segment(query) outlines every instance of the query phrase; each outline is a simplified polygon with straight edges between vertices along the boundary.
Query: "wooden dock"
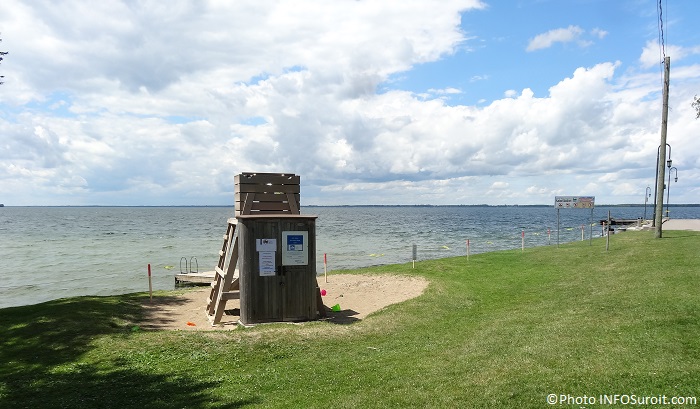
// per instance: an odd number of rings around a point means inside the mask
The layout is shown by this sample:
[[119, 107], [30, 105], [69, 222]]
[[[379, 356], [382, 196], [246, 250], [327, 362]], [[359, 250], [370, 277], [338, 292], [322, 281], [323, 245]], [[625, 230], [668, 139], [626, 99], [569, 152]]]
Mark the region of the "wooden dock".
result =
[[209, 271], [205, 272], [201, 272], [181, 273], [175, 275], [175, 285], [210, 285], [214, 279], [215, 275], [215, 271]]
[[[611, 218], [609, 223], [613, 226], [620, 226], [641, 225], [644, 221], [640, 219], [619, 219]], [[607, 219], [601, 219], [600, 221], [600, 225], [604, 225], [607, 224]]]

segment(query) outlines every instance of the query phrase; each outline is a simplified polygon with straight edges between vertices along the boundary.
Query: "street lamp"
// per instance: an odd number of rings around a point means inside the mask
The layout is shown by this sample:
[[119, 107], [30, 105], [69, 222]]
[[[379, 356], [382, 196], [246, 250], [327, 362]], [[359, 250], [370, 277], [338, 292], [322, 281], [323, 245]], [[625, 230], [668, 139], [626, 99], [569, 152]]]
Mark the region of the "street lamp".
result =
[[648, 186], [647, 186], [645, 191], [644, 206], [644, 216], [643, 220], [646, 221], [647, 207], [648, 198], [651, 196], [651, 188]]
[[[675, 177], [674, 182], [677, 182], [678, 178], [677, 168], [675, 167], [669, 167], [668, 183], [667, 192], [666, 214], [667, 218], [671, 218], [669, 216], [669, 207], [670, 189], [670, 185], [671, 171], [675, 171]], [[670, 166], [671, 162], [669, 159], [668, 163]]]
[[[656, 210], [658, 198], [658, 187], [659, 161], [660, 152], [661, 144], [657, 148], [657, 154], [655, 178], [655, 182], [654, 195], [655, 199], [654, 204], [654, 209], [652, 221], [652, 227], [656, 227]], [[668, 157], [667, 164], [670, 169], [671, 165], [671, 148], [670, 144], [666, 143], [666, 145], [668, 148]], [[662, 202], [659, 211], [664, 207]], [[663, 198], [662, 191], [661, 193], [661, 199]]]

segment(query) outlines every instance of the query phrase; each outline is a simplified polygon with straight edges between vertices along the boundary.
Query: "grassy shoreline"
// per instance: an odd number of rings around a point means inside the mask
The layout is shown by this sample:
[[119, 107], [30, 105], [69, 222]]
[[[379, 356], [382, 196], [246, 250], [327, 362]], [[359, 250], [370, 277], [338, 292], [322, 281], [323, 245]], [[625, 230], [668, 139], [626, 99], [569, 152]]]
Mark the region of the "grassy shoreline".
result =
[[604, 394], [700, 396], [700, 254], [700, 232], [668, 231], [660, 241], [649, 232], [629, 232], [614, 236], [606, 253], [604, 239], [551, 246], [494, 252], [418, 262], [413, 270], [409, 264], [378, 266], [349, 272], [368, 274], [380, 273], [421, 275], [432, 283], [422, 296], [385, 309], [349, 326], [318, 322], [295, 325], [277, 324], [226, 332], [134, 331], [144, 294], [103, 297], [80, 297], [0, 310], [0, 407], [148, 407], [152, 408], [313, 407], [546, 407], [548, 394], [597, 397]]

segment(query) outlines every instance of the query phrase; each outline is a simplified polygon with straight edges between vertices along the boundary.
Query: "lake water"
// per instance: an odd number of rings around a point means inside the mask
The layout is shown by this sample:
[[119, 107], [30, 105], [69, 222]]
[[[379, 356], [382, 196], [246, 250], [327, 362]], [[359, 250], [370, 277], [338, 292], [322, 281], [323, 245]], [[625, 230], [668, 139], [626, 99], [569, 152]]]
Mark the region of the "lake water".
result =
[[[147, 263], [152, 265], [153, 289], [173, 289], [175, 274], [186, 267], [183, 260], [196, 262], [199, 271], [210, 271], [216, 265], [227, 221], [234, 214], [231, 207], [0, 207], [0, 308], [30, 304], [72, 296], [121, 294], [148, 290]], [[303, 207], [301, 213], [317, 215], [317, 272], [323, 274], [323, 254], [327, 253], [329, 270], [411, 262], [413, 243], [417, 246], [418, 260], [464, 255], [468, 238], [471, 254], [499, 250], [520, 248], [523, 230], [526, 248], [557, 243], [557, 211], [552, 207], [482, 207], [437, 206], [431, 207]], [[585, 239], [589, 239], [591, 215], [589, 210], [560, 210], [559, 241], [581, 240], [581, 226], [584, 226]], [[609, 209], [615, 219], [634, 219], [644, 216], [644, 207], [597, 207], [593, 213], [593, 223], [605, 218]], [[700, 218], [700, 207], [671, 207], [673, 218]], [[600, 237], [600, 225], [592, 227], [594, 237]], [[651, 205], [647, 215], [651, 219]]]

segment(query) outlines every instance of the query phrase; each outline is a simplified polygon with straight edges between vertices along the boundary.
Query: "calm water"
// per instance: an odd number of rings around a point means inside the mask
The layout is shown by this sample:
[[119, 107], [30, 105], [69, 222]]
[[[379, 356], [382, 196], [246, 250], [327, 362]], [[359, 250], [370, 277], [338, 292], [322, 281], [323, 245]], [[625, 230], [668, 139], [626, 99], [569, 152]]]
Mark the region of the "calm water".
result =
[[[174, 274], [186, 268], [184, 259], [195, 261], [199, 271], [211, 271], [216, 264], [228, 218], [232, 216], [234, 209], [225, 207], [0, 207], [0, 308], [41, 302], [53, 299], [83, 295], [110, 295], [148, 290], [147, 263], [151, 263], [154, 289], [173, 289]], [[313, 207], [301, 209], [303, 214], [317, 214], [317, 272], [323, 273], [323, 254], [327, 253], [330, 270], [409, 262], [412, 256], [412, 245], [417, 244], [418, 260], [466, 255], [466, 239], [470, 240], [470, 254], [496, 250], [520, 248], [522, 230], [527, 248], [550, 244], [547, 230], [551, 229], [551, 244], [557, 244], [556, 211], [553, 207]], [[589, 210], [561, 210], [560, 215], [560, 242], [580, 240], [582, 224], [588, 240], [591, 215]], [[609, 209], [616, 218], [637, 218], [643, 215], [644, 207], [597, 207], [592, 215], [594, 223], [606, 217]], [[671, 208], [673, 218], [700, 218], [700, 208]], [[600, 236], [600, 226], [593, 226], [593, 237]]]

